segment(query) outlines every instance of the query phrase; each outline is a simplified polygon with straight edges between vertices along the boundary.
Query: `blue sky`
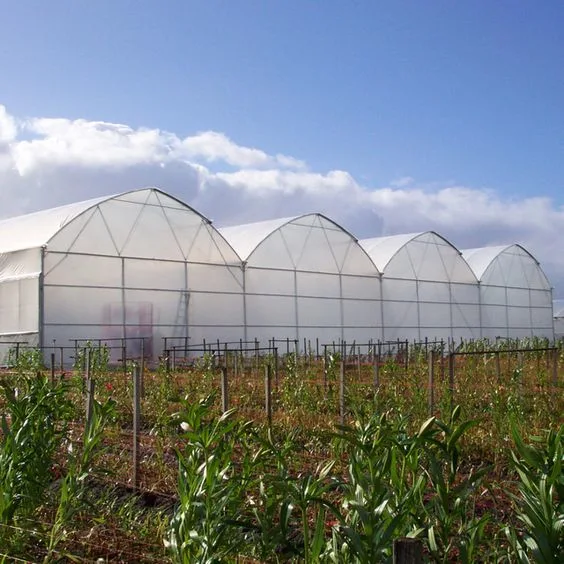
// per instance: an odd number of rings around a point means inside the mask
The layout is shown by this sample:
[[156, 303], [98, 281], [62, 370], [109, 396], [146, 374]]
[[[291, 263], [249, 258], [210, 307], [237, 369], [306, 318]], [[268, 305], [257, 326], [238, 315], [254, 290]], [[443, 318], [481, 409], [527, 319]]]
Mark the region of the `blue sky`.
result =
[[4, 0], [0, 65], [2, 73], [1, 101], [16, 115], [81, 117], [160, 128], [184, 134], [209, 129], [225, 132], [237, 141], [272, 152], [292, 153], [317, 169], [344, 168], [368, 184], [380, 186], [397, 177], [411, 176], [422, 182], [458, 181], [475, 186], [486, 186], [513, 195], [542, 193], [564, 203], [564, 3], [555, 1], [343, 1], [242, 1], [161, 2], [108, 0], [93, 2]]
[[[53, 1], [2, 0], [0, 23], [0, 103], [5, 109], [5, 119], [16, 124], [17, 134], [3, 136], [10, 147], [10, 179], [0, 184], [0, 202], [5, 211], [14, 212], [100, 194], [121, 182], [126, 189], [146, 178], [202, 207], [203, 211], [226, 223], [318, 209], [335, 215], [351, 230], [358, 228], [362, 236], [434, 228], [462, 247], [517, 241], [527, 245], [564, 281], [564, 263], [544, 247], [557, 242], [564, 224], [564, 8], [561, 1], [421, 0], [366, 1], [356, 0], [257, 0], [155, 1], [141, 0]], [[82, 133], [80, 128], [108, 128], [121, 148], [121, 134], [138, 149], [138, 132], [148, 130], [168, 133], [141, 151], [127, 156], [121, 164], [115, 163], [116, 148]], [[190, 154], [170, 157], [170, 133], [174, 144], [190, 137]], [[302, 167], [276, 158], [282, 154], [304, 162]], [[215, 132], [218, 136], [193, 138], [200, 132]], [[131, 129], [116, 133], [115, 123]], [[158, 157], [166, 153], [166, 172]], [[67, 120], [64, 127], [50, 118]], [[25, 144], [38, 137], [43, 143]]]

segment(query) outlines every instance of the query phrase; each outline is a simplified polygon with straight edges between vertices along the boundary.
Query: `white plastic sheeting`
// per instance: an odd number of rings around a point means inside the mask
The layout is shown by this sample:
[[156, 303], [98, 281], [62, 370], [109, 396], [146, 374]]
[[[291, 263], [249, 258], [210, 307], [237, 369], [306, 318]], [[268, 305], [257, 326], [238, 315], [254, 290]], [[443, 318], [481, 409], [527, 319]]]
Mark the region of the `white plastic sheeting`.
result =
[[370, 338], [381, 339], [382, 319], [379, 272], [369, 257], [351, 234], [325, 216], [318, 214], [307, 215], [219, 229], [244, 261], [246, 334], [247, 339], [293, 338], [301, 341], [319, 339], [322, 343], [341, 340], [366, 342]]
[[479, 293], [476, 277], [457, 249], [448, 241], [436, 233], [430, 232], [409, 234], [361, 240], [360, 243], [383, 274], [382, 285], [384, 340], [404, 339], [423, 339], [474, 338], [480, 336]]
[[553, 337], [553, 311], [551, 286], [537, 260], [522, 246], [515, 244], [507, 246], [487, 247], [462, 251], [463, 255], [474, 271], [480, 282], [480, 293], [482, 336], [492, 338], [517, 338], [537, 336]]
[[69, 346], [69, 339], [112, 339], [144, 337], [148, 354], [158, 354], [162, 348], [161, 338], [168, 335], [201, 343], [203, 338], [233, 339], [241, 334], [243, 327], [243, 279], [240, 259], [208, 220], [183, 203], [156, 189], [149, 188], [27, 215], [0, 222], [0, 333], [4, 342], [27, 335], [44, 345]]
[[0, 341], [24, 341], [46, 345], [68, 346], [70, 339], [117, 339], [143, 336], [149, 353], [158, 354], [162, 349], [162, 337], [174, 337], [190, 345], [213, 340], [318, 339], [322, 342], [410, 339], [553, 336], [552, 289], [537, 260], [519, 244], [460, 252], [448, 241], [433, 231], [358, 241], [354, 236], [327, 217], [316, 213], [216, 230], [207, 219], [187, 205], [157, 189], [149, 188], [52, 209], [0, 222]]

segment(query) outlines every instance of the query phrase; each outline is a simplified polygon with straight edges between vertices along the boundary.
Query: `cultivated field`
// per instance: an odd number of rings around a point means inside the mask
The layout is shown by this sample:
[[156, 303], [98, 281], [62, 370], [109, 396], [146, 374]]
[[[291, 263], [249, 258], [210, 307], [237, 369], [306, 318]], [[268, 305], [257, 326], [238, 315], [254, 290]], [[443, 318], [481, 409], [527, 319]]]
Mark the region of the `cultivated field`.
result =
[[37, 351], [21, 350], [13, 367], [2, 374], [2, 439], [0, 449], [0, 549], [9, 561], [196, 562], [391, 562], [393, 541], [407, 537], [420, 540], [423, 562], [563, 562], [564, 550], [564, 351], [538, 341], [493, 345], [480, 342], [461, 344], [454, 355], [420, 345], [382, 355], [327, 351], [323, 355], [269, 354], [248, 355], [217, 349], [196, 359], [164, 358], [157, 368], [143, 371], [135, 362], [112, 370], [107, 349], [88, 346], [79, 351], [74, 369], [53, 374], [43, 367]]

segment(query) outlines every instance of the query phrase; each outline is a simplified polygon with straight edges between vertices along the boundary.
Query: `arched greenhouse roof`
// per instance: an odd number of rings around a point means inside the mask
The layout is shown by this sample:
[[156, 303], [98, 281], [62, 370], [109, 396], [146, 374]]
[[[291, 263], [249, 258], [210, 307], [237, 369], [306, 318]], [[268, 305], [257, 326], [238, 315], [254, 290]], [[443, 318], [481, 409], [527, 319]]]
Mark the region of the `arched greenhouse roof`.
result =
[[285, 225], [299, 219], [301, 216], [296, 216], [269, 220], [238, 225], [219, 228], [219, 230], [231, 245], [244, 262], [246, 261], [256, 248], [267, 238], [273, 233]]
[[353, 235], [334, 221], [319, 213], [312, 213], [304, 215], [220, 228], [220, 232], [242, 259], [249, 265], [269, 268], [298, 269], [311, 271], [349, 273], [379, 276], [380, 272]]
[[109, 196], [66, 205], [6, 219], [0, 221], [0, 253], [6, 253], [15, 251], [42, 247], [63, 227], [81, 214], [95, 205], [113, 197]]
[[208, 223], [212, 222], [186, 204], [157, 188], [142, 188], [123, 193], [100, 197], [5, 219], [0, 221], [0, 253], [4, 253], [40, 247], [46, 245], [65, 226], [85, 212], [104, 202], [116, 199], [138, 203], [143, 203], [142, 198], [148, 199], [150, 193], [158, 193], [177, 202], [184, 209], [189, 209]]
[[147, 259], [185, 261], [193, 263], [227, 265], [240, 268], [241, 260], [229, 244], [207, 218], [180, 200], [156, 188], [144, 188], [116, 195], [103, 197], [0, 221], [0, 255], [8, 255], [20, 251], [34, 263], [33, 269], [29, 264], [27, 269], [36, 273], [40, 267], [36, 262], [39, 255], [34, 252], [41, 248], [63, 255], [70, 252], [97, 255], [131, 257]]
[[366, 239], [359, 242], [369, 255], [380, 271], [386, 276], [422, 280], [473, 283], [477, 282], [475, 275], [456, 247], [446, 239], [434, 231], [413, 233]]
[[551, 290], [551, 286], [539, 262], [529, 251], [519, 244], [505, 245], [470, 249], [461, 251], [464, 257], [473, 270], [479, 281], [486, 284], [501, 285], [511, 287], [525, 287], [535, 289]]

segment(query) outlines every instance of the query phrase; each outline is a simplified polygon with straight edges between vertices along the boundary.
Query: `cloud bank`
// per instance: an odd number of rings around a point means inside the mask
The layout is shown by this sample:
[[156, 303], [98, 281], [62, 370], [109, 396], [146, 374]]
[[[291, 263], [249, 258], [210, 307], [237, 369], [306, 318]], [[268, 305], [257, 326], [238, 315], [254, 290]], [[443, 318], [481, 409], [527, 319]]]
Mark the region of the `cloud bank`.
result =
[[221, 132], [207, 131], [183, 137], [175, 133], [106, 122], [42, 117], [24, 118], [12, 115], [0, 104], [0, 216], [7, 217], [75, 201], [147, 186], [157, 186], [187, 202], [221, 226], [317, 211], [329, 216], [360, 238], [407, 232], [435, 230], [461, 248], [518, 242], [530, 250], [540, 261], [555, 287], [555, 297], [564, 297], [564, 256], [560, 251], [560, 234], [564, 232], [564, 209], [546, 197], [508, 198], [491, 189], [447, 183], [422, 184], [411, 178], [390, 179], [388, 186], [365, 186], [345, 170], [312, 171], [304, 161], [284, 154], [270, 154], [260, 149], [240, 145]]

